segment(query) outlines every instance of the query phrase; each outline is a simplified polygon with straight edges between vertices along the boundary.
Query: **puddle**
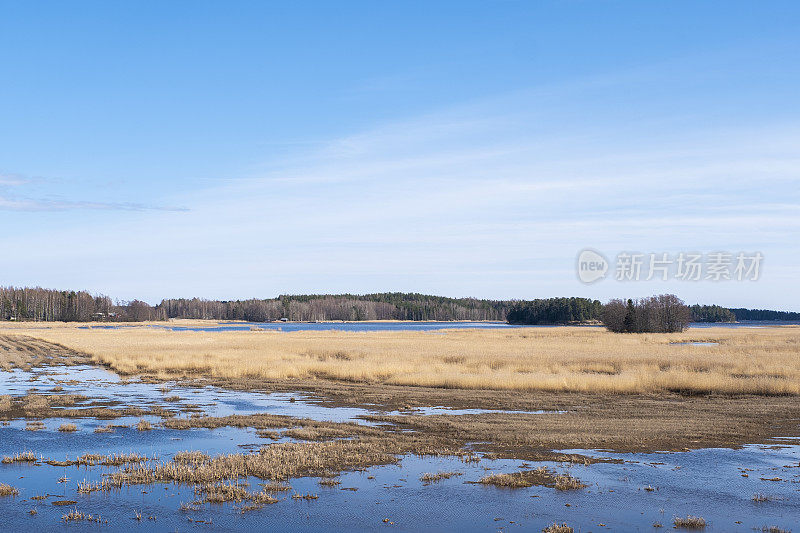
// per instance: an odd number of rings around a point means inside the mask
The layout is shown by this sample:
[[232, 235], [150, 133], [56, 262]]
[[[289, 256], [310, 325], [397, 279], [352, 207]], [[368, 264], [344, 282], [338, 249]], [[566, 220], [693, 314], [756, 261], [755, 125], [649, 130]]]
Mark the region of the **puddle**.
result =
[[[15, 370], [11, 372], [0, 372], [0, 395], [22, 396], [34, 389], [39, 393], [46, 393], [56, 387], [62, 388], [57, 394], [80, 394], [93, 400], [118, 403], [118, 409], [130, 406], [162, 406], [167, 409], [179, 411], [179, 416], [186, 416], [199, 409], [207, 416], [249, 415], [264, 413], [331, 422], [351, 422], [367, 425], [377, 424], [361, 418], [370, 415], [381, 414], [402, 415], [406, 414], [441, 415], [457, 415], [492, 413], [518, 413], [541, 414], [556, 413], [556, 411], [508, 411], [477, 409], [452, 409], [440, 406], [419, 407], [407, 412], [351, 407], [336, 407], [325, 404], [312, 394], [299, 392], [288, 393], [280, 392], [236, 391], [212, 386], [192, 387], [170, 382], [156, 384], [123, 380], [116, 374], [96, 367], [82, 366], [47, 367], [31, 371]], [[81, 409], [80, 402], [71, 408]]]
[[720, 344], [717, 342], [673, 342], [672, 345], [682, 345], [703, 346], [717, 346]]

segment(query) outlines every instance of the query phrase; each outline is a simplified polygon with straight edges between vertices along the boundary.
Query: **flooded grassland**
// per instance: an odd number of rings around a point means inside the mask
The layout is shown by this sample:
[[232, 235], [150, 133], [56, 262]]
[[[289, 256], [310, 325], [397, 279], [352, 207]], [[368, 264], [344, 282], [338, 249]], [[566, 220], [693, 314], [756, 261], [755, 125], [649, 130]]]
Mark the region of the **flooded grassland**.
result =
[[[318, 332], [208, 331], [201, 322], [193, 332], [137, 327], [114, 330], [79, 329], [73, 326], [5, 328], [0, 334], [0, 508], [4, 529], [199, 530], [287, 529], [292, 530], [541, 530], [561, 523], [582, 532], [704, 527], [707, 531], [799, 530], [800, 518], [800, 407], [797, 396], [800, 335], [798, 328], [776, 328], [745, 333], [715, 329], [691, 330], [676, 336], [608, 336], [598, 329], [455, 331], [440, 332]], [[421, 369], [409, 349], [425, 357], [434, 383], [408, 383]], [[686, 387], [693, 374], [705, 379]], [[522, 376], [493, 387], [510, 374]], [[194, 351], [194, 368], [183, 358]], [[440, 381], [471, 375], [471, 381]], [[377, 358], [386, 357], [381, 374]]]

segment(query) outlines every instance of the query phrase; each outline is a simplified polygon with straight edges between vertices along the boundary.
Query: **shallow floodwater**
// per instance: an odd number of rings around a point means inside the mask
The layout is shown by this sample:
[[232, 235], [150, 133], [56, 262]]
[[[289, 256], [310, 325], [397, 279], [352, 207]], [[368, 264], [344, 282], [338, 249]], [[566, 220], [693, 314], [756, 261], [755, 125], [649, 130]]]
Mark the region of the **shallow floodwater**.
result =
[[246, 331], [252, 328], [258, 328], [266, 330], [290, 332], [295, 331], [330, 331], [330, 330], [363, 332], [368, 331], [433, 331], [445, 329], [506, 329], [530, 327], [560, 327], [558, 326], [538, 326], [512, 325], [502, 322], [445, 321], [441, 322], [428, 321], [424, 322], [403, 321], [397, 322], [385, 321], [365, 322], [221, 322], [217, 325], [201, 326], [190, 326], [152, 325], [140, 326], [120, 324], [109, 325], [79, 326], [85, 328], [116, 329], [128, 327], [146, 327], [179, 331]]
[[[244, 514], [237, 504], [205, 504], [195, 511], [180, 511], [180, 505], [196, 499], [192, 487], [166, 484], [127, 487], [111, 493], [77, 494], [77, 484], [84, 480], [97, 481], [114, 467], [58, 467], [41, 464], [0, 464], [0, 480], [21, 490], [17, 497], [0, 497], [0, 530], [201, 531], [238, 531], [247, 530], [336, 531], [397, 529], [404, 531], [481, 531], [514, 530], [537, 531], [554, 522], [565, 522], [579, 531], [654, 531], [654, 523], [671, 529], [674, 516], [701, 515], [710, 523], [708, 531], [750, 531], [773, 525], [788, 530], [800, 528], [800, 446], [793, 444], [747, 446], [741, 449], [709, 449], [678, 453], [622, 454], [588, 450], [565, 450], [594, 456], [623, 459], [623, 464], [599, 463], [588, 466], [486, 459], [471, 464], [452, 457], [402, 457], [399, 465], [380, 466], [340, 475], [338, 487], [320, 487], [318, 478], [291, 479], [292, 492], [276, 494], [280, 502]], [[0, 394], [23, 395], [33, 386], [43, 392], [60, 385], [65, 393], [77, 393], [130, 405], [154, 404], [189, 409], [194, 403], [211, 415], [270, 413], [324, 420], [365, 422], [357, 417], [374, 412], [367, 409], [330, 407], [307, 394], [228, 391], [213, 387], [191, 388], [168, 384], [168, 392], [153, 384], [120, 381], [114, 374], [91, 367], [51, 367], [39, 372], [0, 372]], [[26, 420], [16, 420], [0, 428], [0, 456], [28, 450], [48, 459], [62, 460], [86, 453], [137, 453], [165, 461], [181, 450], [200, 450], [211, 454], [252, 452], [277, 440], [260, 437], [255, 430], [236, 428], [173, 430], [158, 427], [159, 418], [150, 417], [154, 430], [141, 432], [132, 427], [116, 428], [113, 433], [93, 433], [95, 427], [109, 424], [134, 425], [139, 417], [107, 421], [88, 418], [71, 421], [80, 427], [76, 433], [58, 433], [57, 428], [65, 419], [45, 419], [43, 431], [25, 431]], [[561, 492], [544, 486], [513, 490], [472, 484], [488, 473], [512, 472], [543, 465], [574, 475], [589, 486], [582, 490]], [[61, 517], [72, 509], [102, 517], [107, 523], [64, 523]], [[427, 486], [418, 479], [424, 472], [454, 471], [463, 474]], [[454, 411], [434, 406], [421, 412], [459, 416], [476, 410]], [[320, 496], [315, 500], [293, 500], [293, 492]], [[249, 479], [250, 490], [258, 491], [261, 480]], [[53, 506], [58, 499], [77, 502], [67, 506]], [[182, 397], [178, 402], [164, 402], [165, 395]], [[763, 495], [767, 501], [753, 502], [755, 494]]]
[[[72, 366], [52, 366], [29, 371], [16, 369], [10, 372], [0, 372], [0, 395], [24, 396], [27, 392], [47, 393], [58, 386], [62, 389], [57, 394], [80, 394], [90, 399], [116, 403], [120, 409], [129, 406], [161, 406], [177, 412], [179, 416], [186, 416], [199, 410], [208, 416], [248, 415], [264, 413], [333, 422], [351, 422], [373, 425], [360, 417], [378, 414], [401, 415], [403, 412], [352, 407], [330, 406], [312, 394], [300, 392], [287, 393], [231, 390], [213, 386], [185, 386], [172, 381], [155, 385], [137, 380], [123, 380], [113, 372], [87, 365]], [[409, 410], [404, 414], [445, 414], [454, 415], [499, 412], [521, 412], [547, 415], [548, 411], [502, 411], [482, 409], [454, 409], [438, 406], [430, 406]], [[81, 408], [80, 402], [71, 408]]]

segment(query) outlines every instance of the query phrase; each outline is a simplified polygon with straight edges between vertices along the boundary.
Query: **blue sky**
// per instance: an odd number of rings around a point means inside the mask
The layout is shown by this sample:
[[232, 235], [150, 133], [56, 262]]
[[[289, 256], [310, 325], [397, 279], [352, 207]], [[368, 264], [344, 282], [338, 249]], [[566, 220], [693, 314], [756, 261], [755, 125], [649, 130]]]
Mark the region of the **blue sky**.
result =
[[[577, 295], [601, 298], [674, 292], [689, 302], [799, 310], [800, 236], [800, 7], [794, 2], [286, 2], [0, 2], [0, 204], [2, 284], [85, 289], [123, 299], [201, 296], [211, 298], [271, 297], [281, 293], [411, 291], [457, 296], [520, 298]], [[603, 282], [583, 286], [575, 276], [575, 256], [586, 246], [605, 252], [761, 251], [766, 259], [758, 282]]]

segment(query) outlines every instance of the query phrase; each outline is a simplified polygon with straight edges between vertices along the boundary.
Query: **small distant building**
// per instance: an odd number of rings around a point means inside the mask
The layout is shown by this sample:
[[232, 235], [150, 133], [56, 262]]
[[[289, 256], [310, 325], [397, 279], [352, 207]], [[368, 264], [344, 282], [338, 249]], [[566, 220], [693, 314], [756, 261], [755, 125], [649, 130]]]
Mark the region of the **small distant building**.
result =
[[110, 320], [114, 319], [117, 315], [117, 313], [111, 312], [106, 313], [104, 312], [96, 312], [91, 315], [93, 320], [99, 321]]

